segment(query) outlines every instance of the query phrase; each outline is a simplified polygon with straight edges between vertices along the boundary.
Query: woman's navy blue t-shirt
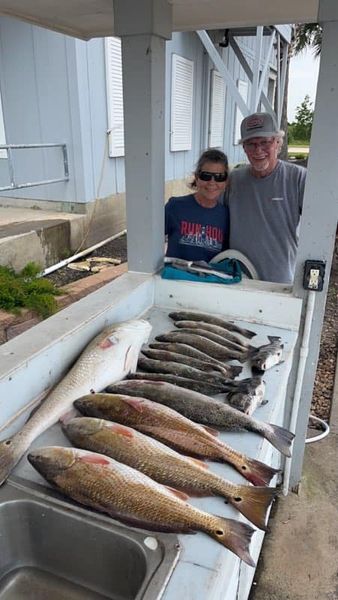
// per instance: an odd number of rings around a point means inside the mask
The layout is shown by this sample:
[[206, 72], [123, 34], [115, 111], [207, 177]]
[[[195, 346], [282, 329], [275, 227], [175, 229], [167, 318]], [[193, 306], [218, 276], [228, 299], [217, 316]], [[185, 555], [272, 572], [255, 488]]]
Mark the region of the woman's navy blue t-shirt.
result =
[[165, 207], [165, 234], [169, 236], [166, 256], [196, 261], [203, 260], [209, 262], [213, 257], [223, 250], [228, 248], [229, 226], [229, 216], [227, 207], [218, 203], [214, 208], [206, 208], [201, 206], [196, 200], [193, 193], [185, 196], [170, 198]]

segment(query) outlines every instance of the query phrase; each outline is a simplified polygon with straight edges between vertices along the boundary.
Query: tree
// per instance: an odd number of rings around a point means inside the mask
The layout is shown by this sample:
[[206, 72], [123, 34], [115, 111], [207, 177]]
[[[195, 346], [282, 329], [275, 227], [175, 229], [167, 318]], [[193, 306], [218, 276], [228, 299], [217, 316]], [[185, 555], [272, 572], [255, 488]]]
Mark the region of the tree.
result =
[[293, 50], [295, 55], [299, 54], [307, 47], [313, 48], [315, 57], [317, 57], [321, 54], [322, 38], [322, 28], [319, 24], [315, 23], [309, 24], [299, 24], [295, 26], [295, 31], [293, 45]]
[[313, 103], [310, 100], [309, 96], [306, 95], [303, 102], [299, 105], [296, 109], [295, 121], [289, 126], [289, 133], [293, 140], [310, 142], [312, 125], [313, 121], [313, 116], [314, 112], [312, 108]]

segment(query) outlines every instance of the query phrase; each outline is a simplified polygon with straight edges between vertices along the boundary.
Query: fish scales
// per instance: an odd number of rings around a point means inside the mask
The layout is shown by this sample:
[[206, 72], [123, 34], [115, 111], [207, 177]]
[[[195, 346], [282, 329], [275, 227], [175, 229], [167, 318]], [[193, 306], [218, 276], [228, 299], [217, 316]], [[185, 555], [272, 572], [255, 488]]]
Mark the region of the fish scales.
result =
[[177, 331], [173, 331], [155, 337], [156, 340], [162, 342], [178, 342], [186, 344], [198, 349], [215, 358], [219, 360], [229, 360], [236, 359], [243, 363], [247, 358], [247, 354], [226, 348], [222, 345], [211, 340], [196, 334], [197, 333], [188, 334]]
[[[179, 329], [180, 333], [191, 335], [198, 335], [202, 337], [212, 341], [224, 347], [228, 350], [234, 351], [245, 356], [249, 356], [250, 352], [251, 346], [245, 348], [228, 340], [221, 336], [210, 331], [201, 328], [183, 328]], [[172, 330], [168, 333], [178, 333], [177, 329], [176, 330]]]
[[231, 377], [231, 370], [219, 365], [215, 363], [209, 362], [174, 352], [166, 350], [147, 348], [142, 348], [142, 354], [149, 358], [161, 361], [178, 362], [176, 363], [182, 364], [193, 367], [201, 371], [210, 372], [214, 372], [221, 373], [225, 377]]
[[250, 344], [245, 345], [241, 344], [238, 339], [236, 342], [228, 338], [220, 333], [221, 328], [217, 328], [218, 331], [213, 330], [213, 325], [201, 322], [185, 321], [177, 321], [174, 326], [181, 331], [185, 333], [195, 334], [200, 335], [218, 343], [230, 349], [240, 352], [244, 353], [248, 351], [253, 348]]
[[136, 470], [130, 467], [103, 455], [73, 448], [49, 447], [32, 451], [28, 456], [29, 461], [36, 470], [60, 491], [80, 503], [136, 525], [160, 531], [187, 532], [202, 531], [233, 552], [250, 565], [255, 566], [249, 551], [250, 540], [254, 530], [248, 525], [233, 520], [214, 516], [189, 505], [179, 497], [180, 493], [169, 489]]
[[194, 421], [223, 429], [235, 431], [246, 430], [260, 435], [266, 439], [286, 456], [291, 456], [290, 449], [294, 434], [279, 426], [257, 420], [229, 406], [202, 394], [191, 390], [180, 388], [169, 383], [150, 381], [132, 381], [128, 380], [111, 385], [107, 389], [113, 392], [142, 396], [167, 405], [183, 414]]
[[[88, 417], [79, 417], [72, 420], [63, 425], [63, 430], [74, 446], [106, 455], [140, 471], [162, 484], [171, 486], [186, 492], [201, 495], [218, 495], [224, 498], [259, 528], [266, 530], [265, 522], [267, 509], [276, 495], [276, 488], [253, 488], [241, 485], [237, 485], [217, 475], [208, 469], [206, 464], [182, 455], [160, 442], [132, 428], [118, 422]], [[111, 395], [111, 418], [114, 419], [114, 397]], [[120, 401], [117, 397], [116, 404]], [[125, 416], [124, 421], [129, 421]]]
[[239, 346], [244, 349], [250, 347], [250, 344], [245, 339], [243, 340], [237, 335], [232, 334], [232, 333], [223, 327], [202, 321], [185, 321], [175, 321], [174, 323], [175, 327], [186, 329], [192, 329], [190, 328], [199, 329], [204, 329], [213, 333], [215, 333]]
[[223, 368], [228, 372], [231, 372], [231, 376], [235, 377], [242, 372], [242, 367], [238, 366], [230, 365], [224, 363], [224, 361], [218, 360], [214, 358], [202, 351], [187, 344], [176, 342], [153, 342], [149, 344], [149, 349], [155, 349], [171, 351], [180, 354], [201, 360], [205, 360], [214, 364], [218, 365]]
[[60, 382], [52, 391], [29, 419], [20, 431], [11, 438], [4, 440], [0, 443], [0, 485], [7, 479], [8, 475], [36, 438], [49, 427], [55, 423], [72, 408], [73, 401], [78, 397], [93, 390], [100, 391], [106, 387], [112, 380], [117, 381], [124, 377], [127, 373], [136, 369], [138, 357], [141, 347], [148, 340], [151, 329], [151, 325], [147, 321], [141, 320], [131, 320], [109, 326], [96, 336], [92, 340], [82, 352], [73, 366]]
[[229, 382], [233, 384], [232, 380], [228, 380], [222, 375], [215, 373], [210, 374], [203, 372], [192, 366], [184, 365], [174, 361], [165, 361], [158, 359], [153, 359], [142, 357], [140, 357], [138, 361], [138, 366], [141, 370], [151, 372], [166, 373], [180, 376], [199, 381], [210, 383], [216, 385], [217, 383], [220, 387], [224, 386], [225, 390]]
[[147, 380], [156, 382], [166, 382], [181, 388], [191, 389], [198, 392], [200, 391], [207, 395], [213, 396], [219, 393], [225, 392], [228, 388], [227, 387], [200, 381], [168, 373], [153, 373], [137, 371], [136, 373], [131, 373], [127, 375], [127, 380]]
[[277, 471], [258, 461], [251, 459], [242, 453], [238, 452], [217, 438], [217, 432], [193, 422], [174, 410], [164, 405], [139, 397], [128, 396], [123, 393], [105, 394], [100, 393], [86, 396], [75, 401], [76, 408], [84, 415], [111, 420], [113, 415], [115, 421], [132, 427], [164, 443], [185, 454], [229, 463], [249, 481], [255, 485], [262, 486], [268, 484]]
[[169, 317], [176, 321], [185, 320], [198, 321], [202, 321], [220, 326], [229, 331], [238, 333], [244, 337], [250, 339], [256, 335], [256, 332], [242, 328], [238, 326], [231, 322], [227, 321], [223, 318], [214, 316], [207, 313], [202, 313], [190, 311], [178, 311], [169, 313]]

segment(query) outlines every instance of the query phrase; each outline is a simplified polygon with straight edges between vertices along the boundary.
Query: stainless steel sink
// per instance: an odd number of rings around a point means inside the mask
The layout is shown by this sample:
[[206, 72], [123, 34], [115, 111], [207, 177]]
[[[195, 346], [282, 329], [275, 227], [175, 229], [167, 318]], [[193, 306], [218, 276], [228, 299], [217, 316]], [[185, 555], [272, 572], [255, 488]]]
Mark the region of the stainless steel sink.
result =
[[179, 550], [176, 536], [153, 534], [120, 525], [107, 517], [79, 507], [73, 503], [65, 501], [53, 491], [34, 484], [20, 484], [20, 478], [13, 478], [0, 489], [0, 600], [133, 600], [154, 600], [160, 598], [178, 558]]

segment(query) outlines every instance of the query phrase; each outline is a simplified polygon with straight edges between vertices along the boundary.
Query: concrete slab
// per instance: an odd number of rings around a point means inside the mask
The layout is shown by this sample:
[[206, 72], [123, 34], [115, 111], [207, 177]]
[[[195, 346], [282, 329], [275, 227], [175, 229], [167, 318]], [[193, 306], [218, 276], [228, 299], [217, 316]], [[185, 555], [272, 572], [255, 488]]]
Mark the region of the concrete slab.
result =
[[270, 533], [266, 535], [254, 583], [249, 600], [338, 600], [338, 460], [338, 402], [337, 388], [331, 418], [331, 432], [324, 440], [306, 445], [303, 475], [299, 495], [291, 493], [285, 498], [279, 498], [270, 520]]

